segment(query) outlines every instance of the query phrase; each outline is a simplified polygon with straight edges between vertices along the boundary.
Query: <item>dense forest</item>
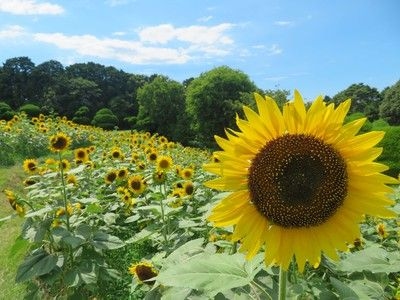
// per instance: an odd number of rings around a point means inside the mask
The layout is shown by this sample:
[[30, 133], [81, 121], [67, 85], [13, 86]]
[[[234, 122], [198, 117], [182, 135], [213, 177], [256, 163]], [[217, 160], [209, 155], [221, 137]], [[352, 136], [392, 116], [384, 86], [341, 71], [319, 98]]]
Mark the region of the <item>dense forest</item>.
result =
[[[10, 119], [16, 112], [23, 111], [32, 117], [42, 113], [46, 115], [65, 116], [77, 123], [95, 125], [107, 129], [135, 129], [158, 133], [184, 144], [204, 147], [212, 146], [213, 134], [222, 135], [225, 127], [234, 127], [235, 114], [241, 113], [242, 104], [253, 106], [252, 93], [257, 92], [274, 97], [280, 105], [286, 102], [291, 92], [280, 89], [262, 90], [255, 85], [244, 72], [224, 66], [218, 67], [201, 74], [197, 77], [178, 82], [165, 76], [156, 74], [149, 76], [138, 74], [131, 74], [115, 68], [91, 62], [74, 64], [66, 67], [56, 60], [51, 60], [35, 65], [29, 57], [17, 57], [6, 60], [0, 68], [0, 119]], [[363, 83], [352, 84], [346, 89], [332, 96], [326, 96], [324, 100], [337, 104], [348, 98], [352, 98], [352, 105], [350, 113], [357, 113], [367, 116], [370, 122], [381, 119], [391, 125], [400, 125], [400, 80], [396, 83], [380, 91]]]

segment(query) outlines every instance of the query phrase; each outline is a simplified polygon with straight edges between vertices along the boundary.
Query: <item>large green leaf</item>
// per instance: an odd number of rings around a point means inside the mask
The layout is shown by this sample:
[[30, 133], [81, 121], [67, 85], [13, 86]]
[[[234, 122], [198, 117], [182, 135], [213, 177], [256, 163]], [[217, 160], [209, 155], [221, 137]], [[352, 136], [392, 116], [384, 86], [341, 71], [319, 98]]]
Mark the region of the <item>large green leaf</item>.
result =
[[335, 278], [331, 277], [330, 280], [333, 287], [334, 287], [338, 294], [340, 299], [345, 300], [358, 300], [359, 298], [355, 291], [353, 290], [344, 283]]
[[338, 264], [338, 269], [344, 271], [349, 272], [353, 272], [357, 271], [360, 272], [364, 271], [369, 271], [373, 273], [394, 273], [400, 271], [400, 253], [396, 252], [388, 252], [384, 249], [377, 246], [372, 246], [370, 247], [350, 254]]
[[259, 265], [256, 263], [248, 262], [243, 255], [238, 253], [233, 255], [223, 254], [215, 254], [203, 253], [193, 257], [184, 263], [172, 266], [160, 272], [156, 279], [162, 284], [166, 286], [188, 288], [200, 290], [212, 297], [218, 293], [232, 288], [244, 286], [248, 284], [252, 281], [255, 274], [254, 270]]
[[95, 248], [103, 250], [104, 249], [116, 249], [125, 246], [125, 244], [122, 240], [117, 237], [104, 232], [98, 231], [93, 234], [92, 244]]
[[375, 282], [370, 281], [366, 279], [362, 280], [358, 280], [350, 282], [349, 286], [356, 292], [359, 297], [359, 299], [385, 299], [385, 292], [381, 285]]
[[17, 271], [16, 278], [16, 282], [22, 282], [30, 279], [34, 277], [46, 274], [52, 271], [56, 266], [58, 260], [57, 256], [50, 254], [43, 250], [44, 249], [39, 248], [26, 258], [23, 262], [19, 267]]

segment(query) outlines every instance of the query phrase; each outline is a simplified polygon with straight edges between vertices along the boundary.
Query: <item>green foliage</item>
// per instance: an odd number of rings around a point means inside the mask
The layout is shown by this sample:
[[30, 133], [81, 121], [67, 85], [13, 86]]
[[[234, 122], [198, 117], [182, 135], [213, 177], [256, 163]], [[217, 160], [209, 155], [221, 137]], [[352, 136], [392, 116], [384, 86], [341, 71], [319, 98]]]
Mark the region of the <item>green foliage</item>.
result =
[[92, 121], [92, 125], [100, 127], [104, 129], [113, 129], [117, 126], [118, 122], [118, 119], [109, 108], [103, 108], [99, 110], [98, 110], [95, 115]]
[[388, 127], [390, 126], [388, 122], [382, 119], [379, 119], [372, 122], [372, 129], [375, 130], [381, 130], [383, 128]]
[[388, 127], [383, 127], [379, 129], [385, 131], [385, 135], [381, 142], [377, 145], [384, 148], [381, 156], [377, 159], [381, 162], [387, 165], [389, 169], [386, 173], [396, 178], [400, 173], [400, 126], [392, 126]]
[[400, 125], [400, 81], [399, 81], [384, 92], [384, 98], [379, 108], [380, 112], [380, 117], [388, 121], [389, 125]]
[[72, 121], [78, 124], [80, 124], [89, 125], [90, 123], [90, 117], [89, 119], [90, 112], [88, 107], [86, 106], [81, 106], [75, 113], [73, 118]]
[[379, 106], [382, 101], [382, 97], [378, 90], [362, 83], [357, 84], [352, 84], [346, 89], [340, 92], [333, 96], [332, 101], [337, 105], [342, 102], [348, 99], [351, 99], [352, 103], [350, 110], [350, 113], [359, 112], [363, 113], [371, 121], [375, 120], [379, 118]]
[[8, 104], [4, 102], [0, 102], [0, 119], [7, 120], [11, 120], [11, 119], [15, 113], [14, 113], [12, 109]]
[[224, 131], [227, 127], [231, 128], [235, 128], [235, 114], [241, 113], [243, 104], [248, 104], [248, 93], [253, 93], [256, 89], [255, 85], [251, 82], [247, 75], [240, 71], [232, 69], [226, 66], [222, 66], [201, 74], [199, 77], [191, 81], [187, 88], [186, 101], [186, 109], [188, 114], [191, 119], [191, 125], [196, 134], [198, 146], [206, 147], [215, 146], [213, 139], [214, 134], [224, 136]]
[[41, 112], [41, 108], [36, 105], [28, 103], [29, 104], [25, 104], [19, 108], [20, 113], [21, 112], [25, 112], [29, 117], [34, 117], [38, 116]]
[[157, 76], [151, 82], [146, 84], [138, 90], [137, 98], [139, 105], [139, 110], [136, 122], [136, 128], [140, 130], [147, 130], [153, 133], [157, 133], [179, 142], [187, 143], [188, 137], [188, 125], [187, 120], [185, 117], [185, 97], [183, 85], [164, 76]]

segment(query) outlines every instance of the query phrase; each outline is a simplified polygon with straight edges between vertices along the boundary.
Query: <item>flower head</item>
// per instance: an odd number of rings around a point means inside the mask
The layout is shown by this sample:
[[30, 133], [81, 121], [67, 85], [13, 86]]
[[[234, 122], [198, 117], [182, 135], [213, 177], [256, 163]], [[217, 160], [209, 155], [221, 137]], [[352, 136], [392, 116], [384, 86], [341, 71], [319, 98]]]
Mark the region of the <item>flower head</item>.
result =
[[65, 134], [61, 132], [58, 133], [50, 137], [50, 149], [51, 151], [56, 152], [64, 150], [68, 148], [71, 144], [71, 138]]
[[25, 159], [23, 163], [23, 168], [25, 172], [30, 173], [35, 173], [38, 169], [38, 161], [35, 159]]
[[286, 270], [295, 255], [300, 272], [308, 261], [313, 266], [319, 263], [322, 251], [333, 259], [339, 259], [336, 250], [347, 251], [347, 245], [360, 235], [358, 224], [366, 214], [384, 217], [391, 217], [395, 214], [386, 207], [394, 203], [386, 195], [393, 190], [385, 184], [395, 184], [398, 180], [380, 173], [388, 169], [385, 165], [373, 162], [383, 150], [374, 146], [383, 138], [384, 132], [372, 132], [356, 135], [366, 119], [359, 119], [343, 125], [344, 119], [350, 107], [350, 100], [345, 101], [335, 108], [333, 104], [326, 105], [322, 97], [318, 97], [307, 110], [300, 94], [295, 90], [294, 101], [286, 104], [282, 112], [272, 98], [255, 95], [258, 113], [245, 106], [244, 111], [246, 119], [237, 118], [236, 122], [240, 131], [227, 130], [227, 138], [215, 137], [222, 150], [214, 153], [214, 162], [205, 165], [205, 169], [220, 176], [206, 183], [207, 186], [219, 190], [232, 192], [213, 208], [209, 219], [215, 226], [222, 227], [234, 225], [233, 240], [241, 242], [241, 251], [246, 252], [248, 258], [253, 257], [264, 245], [266, 265], [277, 264]]
[[149, 280], [155, 277], [158, 273], [154, 266], [149, 262], [138, 262], [140, 263], [132, 264], [129, 268], [129, 273], [133, 275], [137, 278], [139, 282], [149, 284], [153, 284], [155, 280]]

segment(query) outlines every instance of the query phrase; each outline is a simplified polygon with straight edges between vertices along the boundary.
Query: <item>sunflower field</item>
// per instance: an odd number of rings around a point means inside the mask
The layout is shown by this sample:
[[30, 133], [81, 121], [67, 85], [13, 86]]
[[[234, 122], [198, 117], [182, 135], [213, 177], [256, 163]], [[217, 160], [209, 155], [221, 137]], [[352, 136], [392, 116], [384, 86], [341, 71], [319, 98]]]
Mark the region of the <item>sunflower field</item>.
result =
[[[374, 161], [383, 150], [375, 145], [384, 137], [382, 132], [358, 133], [366, 119], [361, 119], [342, 124], [351, 102], [334, 107], [317, 98], [308, 109], [296, 90], [294, 100], [281, 111], [271, 98], [256, 95], [257, 112], [244, 106], [245, 119], [237, 119], [238, 130], [226, 129], [226, 137], [215, 137], [221, 150], [215, 152], [182, 146], [161, 135], [135, 131], [109, 131], [90, 126], [78, 125], [65, 118], [44, 116], [30, 118], [23, 114], [16, 115], [9, 121], [0, 121], [0, 158], [2, 167], [18, 163], [25, 176], [16, 190], [4, 185], [0, 198], [9, 205], [1, 213], [0, 231], [5, 231], [12, 218], [23, 219], [19, 237], [11, 236], [7, 242], [11, 244], [27, 240], [27, 250], [16, 271], [15, 282], [25, 288], [15, 299], [324, 299], [400, 299], [400, 191], [398, 180], [383, 173], [388, 168]], [[2, 288], [16, 284], [0, 281]]]

